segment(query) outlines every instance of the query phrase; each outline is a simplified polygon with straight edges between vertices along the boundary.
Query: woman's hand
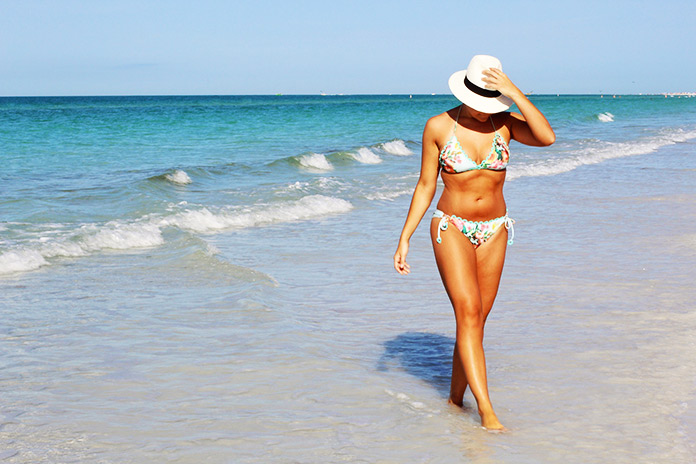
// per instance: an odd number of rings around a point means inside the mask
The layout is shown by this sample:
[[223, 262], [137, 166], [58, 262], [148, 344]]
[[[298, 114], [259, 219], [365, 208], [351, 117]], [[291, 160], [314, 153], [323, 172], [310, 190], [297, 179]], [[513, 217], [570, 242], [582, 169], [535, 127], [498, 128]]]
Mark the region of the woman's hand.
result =
[[513, 100], [522, 114], [522, 117], [511, 112], [510, 125], [511, 138], [529, 146], [549, 146], [555, 142], [555, 133], [546, 119], [543, 115], [519, 89], [511, 81], [501, 70], [494, 68], [490, 68], [482, 72], [485, 76], [482, 80], [487, 84], [487, 88], [498, 91], [503, 95]]
[[496, 90], [506, 97], [513, 98], [516, 94], [520, 94], [521, 92], [512, 82], [507, 75], [497, 68], [491, 68], [483, 71], [484, 76], [483, 81], [488, 84], [486, 87], [491, 90]]
[[394, 256], [394, 267], [396, 271], [403, 275], [407, 275], [410, 271], [410, 266], [406, 262], [406, 256], [408, 252], [409, 246], [408, 242], [400, 242], [397, 248], [396, 252]]

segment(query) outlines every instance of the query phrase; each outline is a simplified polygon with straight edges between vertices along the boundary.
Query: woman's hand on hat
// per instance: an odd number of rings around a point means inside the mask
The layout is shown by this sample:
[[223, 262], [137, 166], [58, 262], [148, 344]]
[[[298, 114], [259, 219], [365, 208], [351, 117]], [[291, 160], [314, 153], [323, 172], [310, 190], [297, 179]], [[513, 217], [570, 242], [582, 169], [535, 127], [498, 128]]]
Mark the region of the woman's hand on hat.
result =
[[502, 72], [502, 70], [495, 68], [489, 68], [488, 70], [484, 70], [483, 73], [484, 77], [481, 79], [487, 84], [486, 88], [499, 91], [503, 95], [512, 98], [515, 93], [520, 91], [512, 82], [506, 74]]

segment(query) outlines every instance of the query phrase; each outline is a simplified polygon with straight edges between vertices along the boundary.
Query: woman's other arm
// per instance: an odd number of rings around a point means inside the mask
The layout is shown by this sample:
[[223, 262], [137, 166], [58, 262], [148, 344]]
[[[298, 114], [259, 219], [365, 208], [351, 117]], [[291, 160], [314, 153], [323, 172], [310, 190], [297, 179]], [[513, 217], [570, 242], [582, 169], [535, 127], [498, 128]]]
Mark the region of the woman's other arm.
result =
[[422, 145], [422, 154], [420, 176], [414, 191], [411, 203], [394, 258], [394, 267], [400, 274], [405, 275], [409, 273], [410, 267], [406, 262], [410, 239], [431, 203], [437, 188], [437, 178], [439, 170], [438, 160], [439, 150], [436, 142], [437, 124], [436, 117], [430, 119], [426, 124], [423, 134]]

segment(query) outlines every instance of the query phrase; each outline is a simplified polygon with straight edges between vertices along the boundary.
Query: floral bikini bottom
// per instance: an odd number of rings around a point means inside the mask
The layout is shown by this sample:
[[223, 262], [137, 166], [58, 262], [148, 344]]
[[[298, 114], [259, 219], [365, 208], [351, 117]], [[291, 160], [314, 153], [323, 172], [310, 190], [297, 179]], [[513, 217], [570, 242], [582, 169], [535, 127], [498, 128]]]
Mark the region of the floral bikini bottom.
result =
[[440, 218], [438, 229], [438, 235], [436, 241], [439, 245], [442, 241], [440, 234], [442, 231], [447, 230], [449, 224], [451, 224], [465, 235], [476, 248], [488, 240], [503, 226], [510, 231], [511, 236], [507, 243], [512, 245], [514, 237], [514, 230], [513, 225], [515, 221], [508, 217], [507, 213], [503, 216], [486, 221], [471, 221], [452, 215], [448, 215], [437, 209], [432, 218]]

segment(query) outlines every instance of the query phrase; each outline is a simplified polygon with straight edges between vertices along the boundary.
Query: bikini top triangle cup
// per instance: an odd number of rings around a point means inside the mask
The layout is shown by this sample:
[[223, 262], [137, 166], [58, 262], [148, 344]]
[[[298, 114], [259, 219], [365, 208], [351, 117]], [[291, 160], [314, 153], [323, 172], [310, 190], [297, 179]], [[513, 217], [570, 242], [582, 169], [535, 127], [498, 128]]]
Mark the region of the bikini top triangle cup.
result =
[[490, 152], [487, 157], [478, 164], [467, 155], [464, 151], [456, 136], [456, 130], [461, 109], [460, 107], [454, 126], [453, 133], [451, 137], [445, 145], [439, 155], [439, 162], [443, 170], [448, 173], [460, 173], [475, 170], [485, 169], [499, 171], [505, 170], [509, 160], [509, 148], [505, 140], [497, 131], [491, 117], [491, 123], [494, 129], [494, 136]]

